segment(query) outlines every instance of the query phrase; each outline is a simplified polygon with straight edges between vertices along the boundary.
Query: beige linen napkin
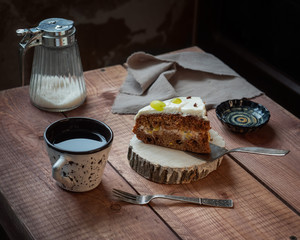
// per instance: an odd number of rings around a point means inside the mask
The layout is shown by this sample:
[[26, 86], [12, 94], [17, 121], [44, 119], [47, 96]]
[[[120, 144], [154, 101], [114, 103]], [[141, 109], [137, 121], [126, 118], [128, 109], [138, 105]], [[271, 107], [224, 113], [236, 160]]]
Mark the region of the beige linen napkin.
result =
[[163, 55], [155, 57], [149, 54], [142, 52], [138, 52], [133, 54], [127, 59], [128, 71], [127, 77], [120, 89], [119, 93], [112, 107], [112, 112], [122, 114], [136, 114], [139, 109], [147, 105], [154, 100], [164, 100], [181, 96], [196, 96], [201, 97], [206, 104], [207, 109], [215, 108], [220, 103], [226, 100], [231, 99], [251, 98], [262, 94], [262, 92], [249, 83], [238, 74], [213, 55], [207, 53], [197, 52], [185, 52]]

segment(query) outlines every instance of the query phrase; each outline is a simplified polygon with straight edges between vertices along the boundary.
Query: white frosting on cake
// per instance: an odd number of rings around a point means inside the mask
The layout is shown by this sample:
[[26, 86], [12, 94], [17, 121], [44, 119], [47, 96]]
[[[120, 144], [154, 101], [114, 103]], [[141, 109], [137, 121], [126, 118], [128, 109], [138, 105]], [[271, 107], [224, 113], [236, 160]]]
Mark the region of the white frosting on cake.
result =
[[155, 114], [180, 114], [184, 116], [188, 116], [190, 115], [199, 117], [207, 120], [207, 115], [205, 105], [200, 97], [178, 97], [181, 101], [182, 102], [178, 104], [171, 101], [175, 98], [164, 101], [163, 102], [167, 105], [162, 109], [164, 110], [160, 111], [156, 110], [149, 105], [139, 110], [139, 111], [135, 117], [136, 120], [140, 115]]

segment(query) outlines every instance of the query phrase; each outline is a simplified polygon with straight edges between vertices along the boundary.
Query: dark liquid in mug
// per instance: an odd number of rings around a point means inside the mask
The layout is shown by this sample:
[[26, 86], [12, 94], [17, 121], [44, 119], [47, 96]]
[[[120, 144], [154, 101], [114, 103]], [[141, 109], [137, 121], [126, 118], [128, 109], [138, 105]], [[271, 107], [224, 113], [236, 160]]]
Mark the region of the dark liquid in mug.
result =
[[53, 144], [55, 146], [66, 151], [79, 152], [89, 151], [97, 149], [103, 146], [107, 143], [106, 139], [101, 134], [97, 133], [79, 130], [73, 130], [66, 132], [59, 135], [54, 139]]

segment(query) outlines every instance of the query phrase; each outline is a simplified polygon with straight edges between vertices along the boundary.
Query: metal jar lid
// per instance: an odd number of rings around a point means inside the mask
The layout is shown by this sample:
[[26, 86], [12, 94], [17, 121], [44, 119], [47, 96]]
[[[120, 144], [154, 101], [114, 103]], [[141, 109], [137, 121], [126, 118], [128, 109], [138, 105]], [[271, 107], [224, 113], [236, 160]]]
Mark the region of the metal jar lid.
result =
[[28, 29], [17, 29], [17, 35], [21, 36], [25, 36], [23, 40], [22, 40], [20, 44], [30, 45], [25, 47], [30, 47], [34, 46], [41, 45], [48, 47], [62, 47], [72, 45], [75, 41], [75, 34], [76, 30], [74, 26], [74, 22], [72, 20], [68, 20], [61, 18], [49, 18], [41, 21], [37, 27]]
[[74, 26], [74, 22], [73, 21], [60, 18], [49, 18], [40, 22], [38, 27], [36, 28], [44, 32], [43, 36], [42, 37], [42, 45], [47, 46], [51, 46], [55, 47], [71, 45], [75, 40], [75, 32], [76, 30]]

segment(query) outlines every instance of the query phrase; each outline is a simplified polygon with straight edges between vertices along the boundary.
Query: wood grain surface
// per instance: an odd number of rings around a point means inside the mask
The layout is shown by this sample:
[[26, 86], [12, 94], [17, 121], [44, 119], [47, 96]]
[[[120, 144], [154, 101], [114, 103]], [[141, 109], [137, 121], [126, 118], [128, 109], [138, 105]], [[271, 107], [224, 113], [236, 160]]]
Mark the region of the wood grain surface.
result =
[[[43, 136], [44, 129], [52, 122], [65, 117], [63, 114], [43, 112], [32, 106], [29, 101], [28, 87], [0, 92], [0, 126], [1, 136], [0, 140], [1, 152], [0, 171], [1, 203], [1, 223], [9, 234], [12, 239], [131, 239], [140, 239], [144, 237], [148, 239], [159, 238], [160, 234], [166, 235], [167, 239], [178, 239], [175, 233], [149, 208], [137, 208], [133, 205], [128, 205], [124, 210], [120, 203], [114, 200], [111, 194], [112, 188], [119, 188], [129, 191], [131, 190], [126, 181], [108, 164], [105, 170], [102, 182], [99, 187], [92, 191], [84, 193], [73, 193], [65, 191], [58, 187], [51, 177], [51, 167], [44, 143]], [[98, 116], [94, 117], [100, 120], [105, 120], [110, 108], [105, 97], [98, 96], [99, 91], [94, 94], [100, 104], [96, 109], [92, 97], [79, 110], [83, 111], [96, 112]], [[93, 90], [89, 85], [89, 80], [87, 79], [89, 95], [93, 95]], [[105, 85], [102, 89], [104, 94], [109, 86]], [[158, 231], [151, 231], [154, 227]], [[7, 217], [2, 219], [2, 215]], [[78, 115], [84, 115], [82, 112]]]
[[[0, 92], [0, 152], [1, 156], [0, 167], [0, 222], [8, 232], [12, 239], [162, 239], [288, 239], [293, 236], [300, 239], [300, 199], [299, 187], [300, 183], [299, 134], [300, 120], [264, 95], [253, 100], [266, 106], [271, 112], [270, 122], [256, 133], [245, 135], [236, 134], [228, 131], [216, 118], [214, 110], [209, 110], [208, 115], [212, 126], [225, 140], [227, 148], [242, 146], [257, 146], [288, 149], [292, 151], [285, 157], [274, 157], [240, 153], [235, 153], [225, 156], [220, 167], [205, 178], [193, 183], [180, 185], [165, 185], [152, 182], [144, 178], [131, 169], [128, 163], [127, 154], [129, 142], [132, 137], [133, 115], [117, 115], [111, 113], [111, 106], [127, 73], [122, 65], [85, 72], [88, 96], [86, 102], [79, 108], [63, 114], [40, 111], [29, 103], [28, 87], [12, 89]], [[44, 144], [43, 132], [50, 123], [58, 119], [72, 116], [90, 117], [106, 122], [113, 130], [115, 136], [107, 167], [105, 169], [102, 182], [95, 190], [84, 193], [70, 193], [59, 188], [51, 177], [51, 168]], [[229, 198], [234, 200], [234, 209], [205, 207], [159, 199], [153, 201], [148, 205], [141, 206], [120, 202], [111, 195], [112, 187], [135, 193], [146, 194], [158, 193], [211, 198]], [[190, 51], [198, 51], [198, 48], [191, 48]]]
[[[146, 144], [141, 141], [134, 135], [130, 141], [127, 158], [132, 169], [143, 177], [156, 183], [171, 184], [186, 184], [194, 181], [198, 181], [217, 169], [221, 164], [223, 157], [207, 161], [191, 155], [183, 151], [173, 149], [152, 144]], [[224, 140], [219, 136], [217, 132], [210, 130], [210, 138], [213, 139], [212, 143], [222, 147], [226, 146]]]

